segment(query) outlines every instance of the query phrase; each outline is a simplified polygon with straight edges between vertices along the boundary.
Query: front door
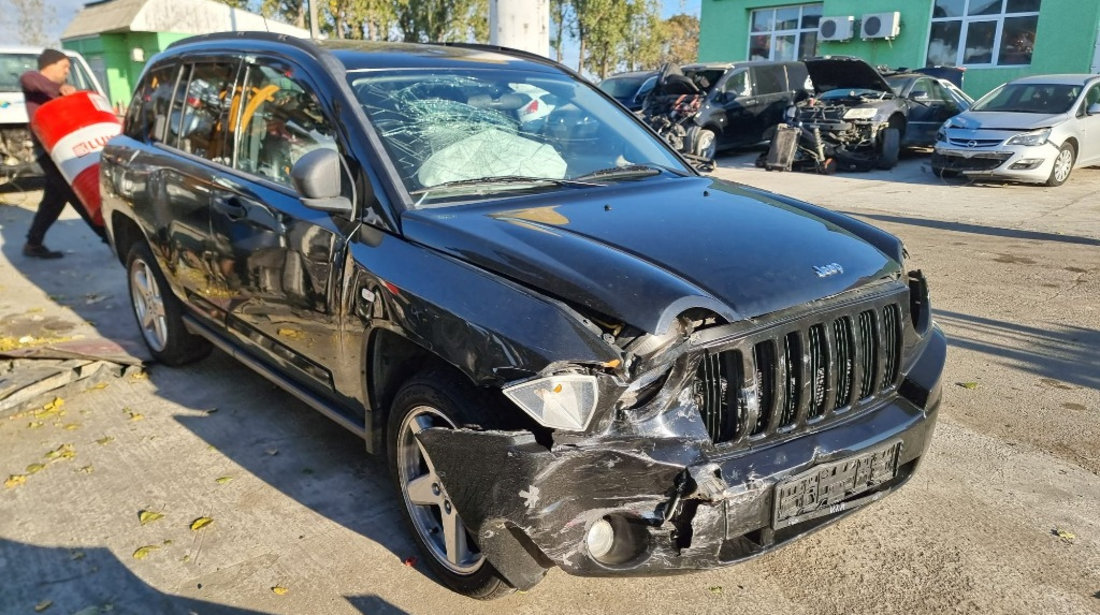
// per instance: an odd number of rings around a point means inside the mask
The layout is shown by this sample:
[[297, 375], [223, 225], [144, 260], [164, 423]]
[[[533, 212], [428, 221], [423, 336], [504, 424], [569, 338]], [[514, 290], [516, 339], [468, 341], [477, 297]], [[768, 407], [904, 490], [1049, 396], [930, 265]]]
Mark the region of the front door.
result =
[[347, 236], [353, 224], [349, 219], [305, 207], [291, 182], [291, 168], [303, 154], [320, 147], [338, 149], [335, 127], [301, 71], [283, 61], [261, 59], [246, 65], [241, 85], [242, 103], [233, 123], [235, 150], [233, 165], [235, 173], [223, 177], [213, 198], [211, 225], [219, 272], [229, 293], [221, 300], [230, 333], [263, 360], [279, 366], [305, 384], [324, 394], [332, 393], [332, 376], [328, 367], [339, 361], [339, 305]]
[[958, 114], [961, 110], [955, 100], [937, 80], [929, 77], [921, 77], [916, 79], [910, 89], [908, 99], [910, 99], [908, 120], [904, 143], [915, 145], [926, 145], [933, 144], [939, 127], [948, 119]]

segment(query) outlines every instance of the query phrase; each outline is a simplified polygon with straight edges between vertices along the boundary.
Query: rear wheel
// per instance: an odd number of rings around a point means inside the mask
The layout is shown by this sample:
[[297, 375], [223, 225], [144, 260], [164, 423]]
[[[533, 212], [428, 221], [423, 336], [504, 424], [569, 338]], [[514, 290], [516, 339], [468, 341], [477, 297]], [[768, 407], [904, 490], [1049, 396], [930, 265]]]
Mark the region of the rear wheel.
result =
[[1073, 168], [1076, 156], [1076, 150], [1072, 143], [1067, 142], [1062, 145], [1055, 159], [1053, 168], [1049, 177], [1046, 182], [1047, 186], [1055, 187], [1060, 186], [1067, 181]]
[[127, 260], [128, 279], [132, 308], [145, 342], [155, 359], [167, 365], [176, 366], [199, 360], [209, 354], [211, 347], [208, 341], [188, 331], [182, 321], [183, 307], [179, 301], [172, 293], [158, 267], [147, 244], [140, 241], [132, 245]]
[[490, 600], [512, 593], [515, 589], [505, 581], [479, 550], [474, 536], [470, 534], [452, 503], [429, 455], [415, 436], [423, 430], [437, 427], [453, 429], [461, 424], [474, 422], [476, 393], [468, 384], [448, 372], [436, 371], [413, 378], [402, 387], [395, 397], [388, 421], [388, 458], [392, 476], [401, 494], [407, 520], [420, 549], [426, 556], [428, 565], [444, 584], [457, 592], [476, 599]]

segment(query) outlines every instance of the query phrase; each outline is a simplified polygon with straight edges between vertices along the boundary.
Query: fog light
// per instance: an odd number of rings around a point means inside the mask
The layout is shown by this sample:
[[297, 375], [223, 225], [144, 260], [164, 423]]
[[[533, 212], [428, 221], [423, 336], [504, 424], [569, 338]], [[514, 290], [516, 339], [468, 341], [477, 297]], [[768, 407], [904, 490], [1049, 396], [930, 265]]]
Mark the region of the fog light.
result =
[[611, 524], [605, 519], [600, 519], [593, 524], [589, 529], [586, 535], [586, 544], [590, 555], [596, 559], [600, 559], [606, 556], [611, 550], [614, 544], [614, 530]]
[[1011, 165], [1010, 170], [1030, 170], [1038, 167], [1043, 163], [1043, 159], [1023, 159]]

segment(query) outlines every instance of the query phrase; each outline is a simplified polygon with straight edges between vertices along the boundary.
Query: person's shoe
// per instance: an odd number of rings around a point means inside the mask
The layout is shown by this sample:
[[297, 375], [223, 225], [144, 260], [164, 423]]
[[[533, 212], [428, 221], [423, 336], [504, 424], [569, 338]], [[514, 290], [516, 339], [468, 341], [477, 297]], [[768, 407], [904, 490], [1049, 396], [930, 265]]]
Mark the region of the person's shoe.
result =
[[28, 243], [24, 245], [22, 252], [24, 256], [35, 258], [48, 259], [54, 259], [61, 258], [64, 256], [63, 252], [57, 251], [52, 251], [42, 244], [33, 245]]

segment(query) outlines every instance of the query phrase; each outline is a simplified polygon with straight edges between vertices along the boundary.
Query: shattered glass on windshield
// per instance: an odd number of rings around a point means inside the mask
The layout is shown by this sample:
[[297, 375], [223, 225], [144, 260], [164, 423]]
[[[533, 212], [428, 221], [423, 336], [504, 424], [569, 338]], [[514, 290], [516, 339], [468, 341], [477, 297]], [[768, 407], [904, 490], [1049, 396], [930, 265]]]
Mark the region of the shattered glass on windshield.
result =
[[[547, 189], [564, 185], [559, 181], [607, 168], [647, 162], [681, 169], [679, 161], [610, 103], [586, 86], [555, 76], [485, 70], [481, 71], [432, 73], [409, 71], [349, 75], [352, 88], [382, 140], [408, 191], [429, 200], [461, 185], [465, 194], [518, 189]], [[479, 189], [470, 184], [482, 179], [486, 180]]]

